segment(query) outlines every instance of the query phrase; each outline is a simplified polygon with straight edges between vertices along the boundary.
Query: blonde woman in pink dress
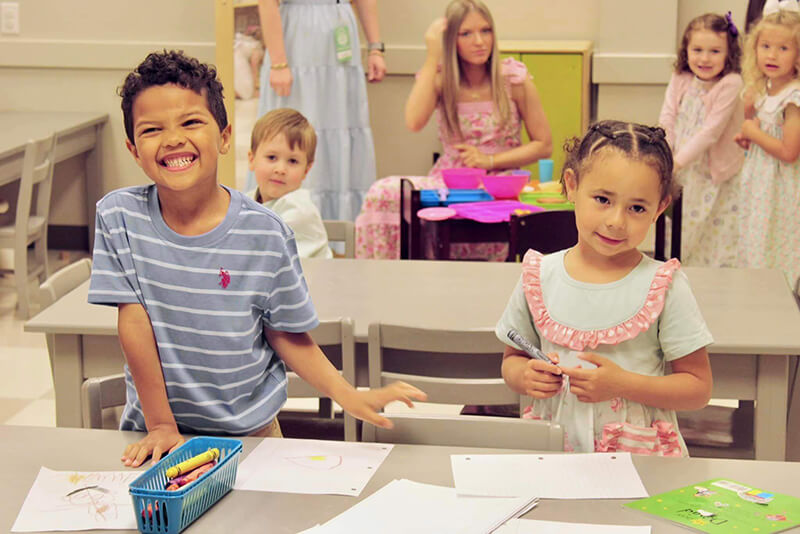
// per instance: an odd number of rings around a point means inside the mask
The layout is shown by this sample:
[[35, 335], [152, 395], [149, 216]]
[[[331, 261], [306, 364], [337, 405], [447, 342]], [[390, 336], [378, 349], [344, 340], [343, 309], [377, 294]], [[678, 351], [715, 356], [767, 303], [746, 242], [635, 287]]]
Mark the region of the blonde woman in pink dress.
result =
[[[491, 13], [480, 0], [453, 0], [446, 9], [446, 16], [434, 21], [425, 34], [427, 56], [406, 103], [405, 112], [406, 125], [413, 131], [421, 131], [435, 112], [443, 153], [427, 176], [409, 176], [417, 189], [434, 189], [444, 187], [440, 170], [453, 167], [477, 167], [495, 173], [508, 172], [550, 156], [552, 149], [550, 129], [536, 87], [524, 64], [511, 58], [500, 61]], [[391, 176], [377, 181], [371, 186], [356, 222], [356, 257], [361, 258], [394, 259], [399, 258], [399, 176]], [[451, 248], [451, 257], [504, 260], [506, 244], [482, 244], [454, 244]], [[523, 123], [531, 140], [523, 144], [520, 136]]]

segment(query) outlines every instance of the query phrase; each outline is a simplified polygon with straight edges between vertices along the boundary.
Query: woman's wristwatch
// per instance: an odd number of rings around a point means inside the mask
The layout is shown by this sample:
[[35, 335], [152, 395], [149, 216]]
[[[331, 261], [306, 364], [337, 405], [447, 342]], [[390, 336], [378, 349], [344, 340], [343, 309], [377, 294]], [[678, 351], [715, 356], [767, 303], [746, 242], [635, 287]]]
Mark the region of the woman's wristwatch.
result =
[[378, 51], [382, 53], [385, 52], [385, 46], [383, 42], [379, 41], [377, 42], [372, 42], [368, 43], [367, 48], [368, 51], [372, 51], [374, 50]]

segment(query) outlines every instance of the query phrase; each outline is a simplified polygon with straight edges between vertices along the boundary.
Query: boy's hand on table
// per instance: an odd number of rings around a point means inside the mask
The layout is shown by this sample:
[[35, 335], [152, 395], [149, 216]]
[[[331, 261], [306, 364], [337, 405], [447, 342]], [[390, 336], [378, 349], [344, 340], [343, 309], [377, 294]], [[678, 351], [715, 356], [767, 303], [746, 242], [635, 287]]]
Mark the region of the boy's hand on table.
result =
[[175, 425], [159, 425], [150, 430], [145, 438], [136, 443], [127, 446], [120, 460], [127, 466], [134, 467], [138, 467], [144, 463], [148, 456], [152, 456], [152, 464], [158, 462], [162, 455], [166, 452], [171, 452], [185, 442]]
[[423, 401], [427, 399], [427, 395], [416, 387], [403, 382], [395, 382], [387, 386], [380, 388], [363, 391], [356, 390], [347, 400], [343, 399], [342, 408], [355, 417], [372, 424], [385, 428], [392, 428], [392, 424], [389, 419], [376, 412], [392, 401], [400, 401], [413, 408], [413, 400]]
[[[537, 359], [532, 358], [528, 361], [523, 374], [523, 383], [526, 394], [535, 399], [544, 399], [552, 397], [562, 389], [563, 378], [559, 367]], [[550, 353], [547, 356], [556, 364], [560, 363], [557, 353]]]

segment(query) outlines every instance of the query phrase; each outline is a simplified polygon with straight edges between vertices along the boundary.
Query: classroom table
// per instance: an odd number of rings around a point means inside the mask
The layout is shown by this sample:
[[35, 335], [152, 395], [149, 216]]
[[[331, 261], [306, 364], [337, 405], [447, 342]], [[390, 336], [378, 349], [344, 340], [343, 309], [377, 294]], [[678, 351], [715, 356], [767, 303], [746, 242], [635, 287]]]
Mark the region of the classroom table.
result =
[[[450, 454], [489, 454], [524, 453], [529, 451], [412, 445], [396, 445], [359, 497], [256, 492], [233, 490], [191, 525], [186, 532], [249, 532], [294, 533], [331, 519], [370, 495], [392, 480], [402, 478], [423, 483], [454, 487], [450, 462]], [[41, 466], [56, 470], [94, 471], [125, 470], [118, 459], [124, 446], [141, 438], [140, 433], [103, 430], [10, 426], [0, 426], [0, 436], [6, 457], [13, 460], [6, 463], [4, 470], [10, 482], [0, 486], [0, 531], [9, 531]], [[669, 458], [634, 456], [634, 463], [647, 490], [651, 495], [713, 478], [724, 478], [769, 491], [800, 497], [797, 481], [800, 477], [800, 464], [796, 463], [719, 459]], [[522, 517], [528, 519], [626, 525], [651, 525], [653, 534], [686, 533], [685, 527], [621, 506], [629, 500], [552, 500], [546, 499]], [[243, 438], [243, 453], [239, 463], [259, 444], [262, 438]]]
[[101, 197], [102, 192], [99, 150], [100, 142], [100, 130], [109, 118], [106, 113], [92, 112], [33, 111], [10, 111], [0, 111], [0, 162], [0, 187], [19, 179], [21, 175], [25, 146], [28, 140], [44, 138], [54, 132], [57, 137], [55, 156], [55, 164], [81, 154], [85, 154], [83, 165], [86, 179], [87, 199], [87, 218], [90, 238], [89, 243], [93, 242], [95, 202]]
[[[790, 439], [790, 459], [800, 459], [800, 414], [795, 407], [787, 426], [791, 361], [800, 355], [800, 312], [781, 271], [769, 270], [684, 268], [715, 341], [709, 348], [714, 376], [713, 398], [755, 400], [755, 458], [762, 460], [786, 460], [787, 434]], [[369, 322], [381, 321], [445, 329], [494, 328], [520, 275], [520, 264], [505, 263], [430, 261], [387, 261], [342, 259], [305, 259], [301, 262], [320, 319], [353, 318], [358, 352], [357, 367], [363, 367]], [[116, 337], [116, 310], [112, 307], [87, 304], [88, 281], [27, 322], [25, 331], [55, 334], [54, 359], [57, 426], [81, 426], [80, 388], [84, 378], [121, 372], [122, 357]], [[794, 397], [800, 397], [800, 388], [794, 388]]]

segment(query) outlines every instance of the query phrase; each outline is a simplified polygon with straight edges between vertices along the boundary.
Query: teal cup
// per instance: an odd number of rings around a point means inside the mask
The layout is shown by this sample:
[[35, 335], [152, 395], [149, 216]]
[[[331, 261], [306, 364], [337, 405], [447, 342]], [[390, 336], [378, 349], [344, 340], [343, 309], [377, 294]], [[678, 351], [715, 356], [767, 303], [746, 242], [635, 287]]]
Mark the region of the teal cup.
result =
[[547, 182], [552, 181], [553, 177], [553, 168], [554, 168], [552, 159], [541, 159], [538, 161], [539, 171], [539, 182]]

